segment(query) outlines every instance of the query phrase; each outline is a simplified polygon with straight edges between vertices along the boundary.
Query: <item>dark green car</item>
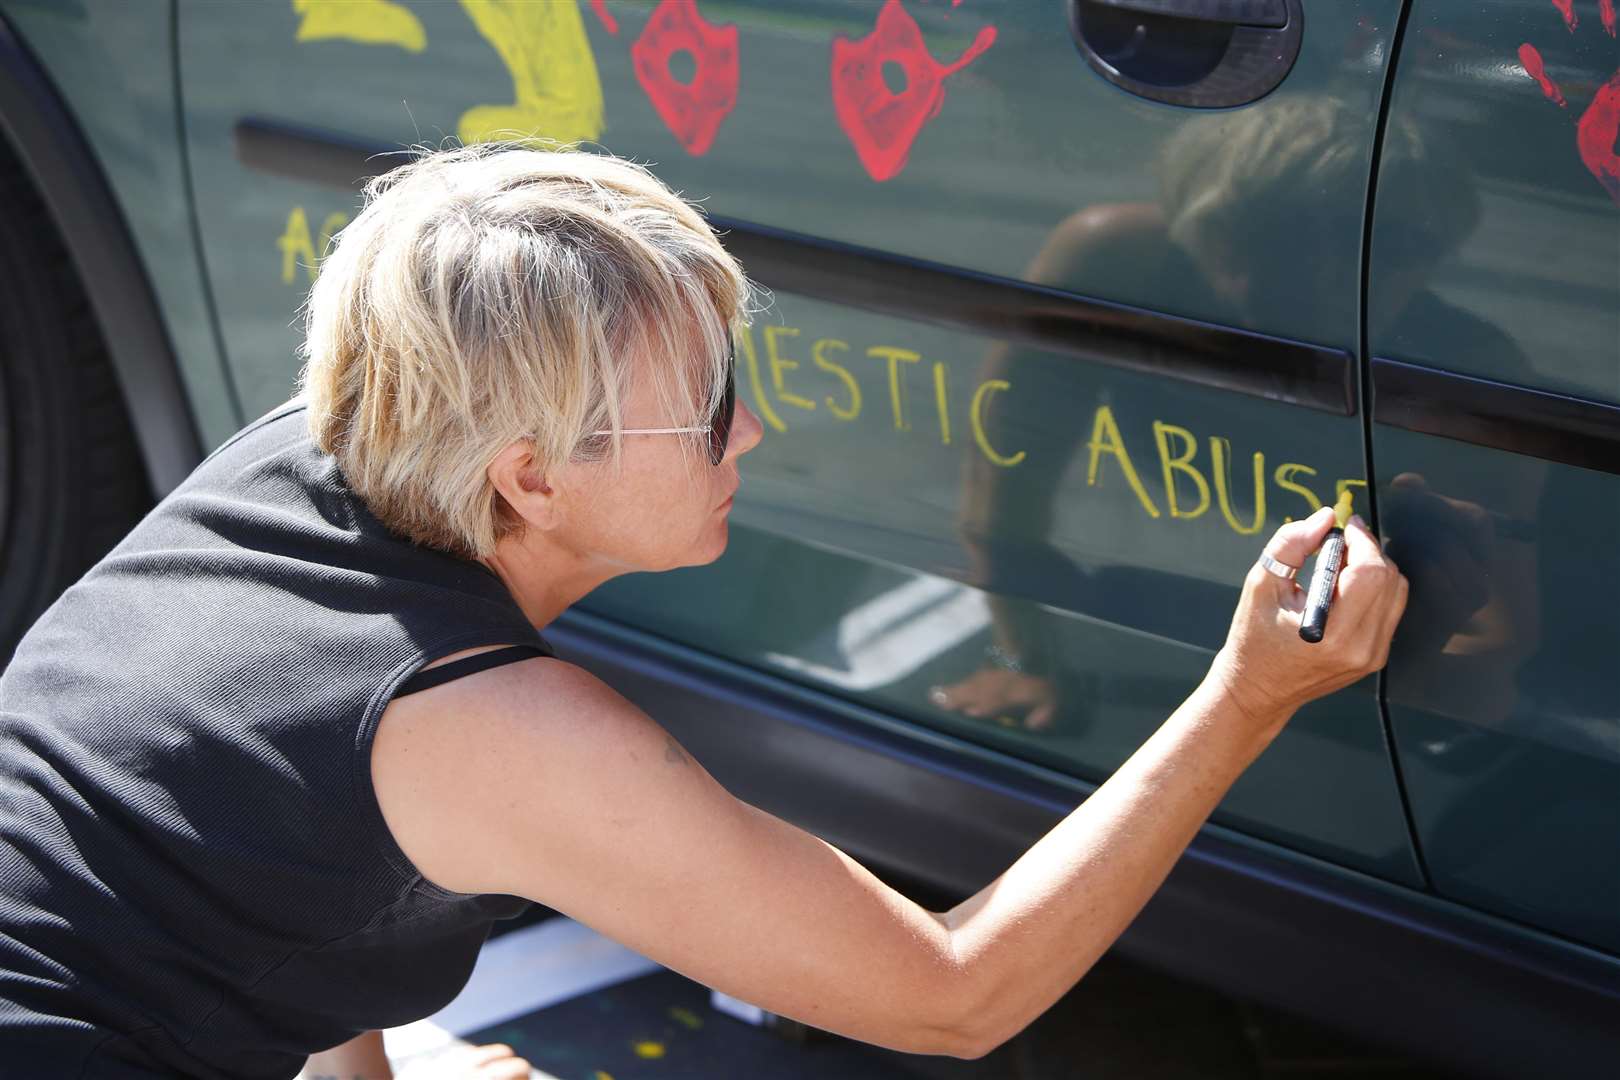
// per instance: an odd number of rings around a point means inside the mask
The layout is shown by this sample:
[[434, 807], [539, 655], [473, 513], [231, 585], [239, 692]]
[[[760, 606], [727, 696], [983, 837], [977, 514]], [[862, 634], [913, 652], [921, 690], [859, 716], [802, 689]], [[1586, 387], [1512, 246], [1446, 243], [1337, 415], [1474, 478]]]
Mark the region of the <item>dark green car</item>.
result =
[[1620, 1042], [1620, 62], [1615, 0], [523, 0], [0, 1], [0, 281], [0, 656], [48, 602], [225, 437], [291, 393], [299, 304], [364, 180], [414, 144], [540, 136], [630, 155], [703, 204], [773, 302], [738, 343], [741, 391], [768, 428], [734, 508], [730, 552], [712, 567], [614, 580], [548, 630], [548, 638], [646, 707], [736, 793], [897, 874], [965, 895], [992, 879], [1123, 761], [1197, 683], [1221, 641], [1244, 574], [1272, 530], [1349, 490], [1413, 585], [1387, 671], [1304, 709], [1237, 785], [1119, 947], [1176, 973], [1300, 1011], [1481, 1074], [1583, 1076], [1611, 1071]]

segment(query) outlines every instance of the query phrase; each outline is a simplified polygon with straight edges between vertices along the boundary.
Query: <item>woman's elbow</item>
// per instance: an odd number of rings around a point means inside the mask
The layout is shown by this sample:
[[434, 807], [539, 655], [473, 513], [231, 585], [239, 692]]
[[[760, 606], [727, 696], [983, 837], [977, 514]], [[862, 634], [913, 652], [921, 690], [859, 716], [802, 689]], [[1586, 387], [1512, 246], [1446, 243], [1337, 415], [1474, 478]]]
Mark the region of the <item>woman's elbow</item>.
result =
[[923, 1040], [932, 1046], [924, 1052], [966, 1060], [976, 1060], [982, 1058], [1007, 1041], [1010, 1035], [1004, 1028], [1003, 1020], [966, 972], [958, 971], [947, 989], [935, 999], [936, 1006]]
[[968, 1018], [952, 1027], [949, 1036], [942, 1044], [945, 1048], [938, 1052], [963, 1060], [978, 1060], [988, 1055], [1009, 1040], [1015, 1033], [1009, 1033], [990, 1026], [983, 1016]]

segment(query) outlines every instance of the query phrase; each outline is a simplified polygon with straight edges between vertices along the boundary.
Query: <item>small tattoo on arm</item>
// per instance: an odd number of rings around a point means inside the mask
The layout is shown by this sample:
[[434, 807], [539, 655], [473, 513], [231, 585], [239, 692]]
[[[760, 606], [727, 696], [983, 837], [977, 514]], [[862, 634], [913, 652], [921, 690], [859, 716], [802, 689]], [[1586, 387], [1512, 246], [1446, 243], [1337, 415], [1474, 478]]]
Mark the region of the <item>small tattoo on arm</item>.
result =
[[685, 764], [688, 759], [674, 738], [666, 734], [666, 752], [665, 757], [667, 762], [678, 764]]

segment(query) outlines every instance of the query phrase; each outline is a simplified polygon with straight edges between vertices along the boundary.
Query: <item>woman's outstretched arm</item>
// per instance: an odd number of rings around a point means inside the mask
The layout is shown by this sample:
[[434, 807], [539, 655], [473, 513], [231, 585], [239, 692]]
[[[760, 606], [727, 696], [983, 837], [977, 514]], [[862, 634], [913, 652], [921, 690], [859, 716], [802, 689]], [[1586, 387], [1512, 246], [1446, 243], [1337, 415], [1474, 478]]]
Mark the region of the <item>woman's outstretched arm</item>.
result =
[[[388, 707], [373, 748], [372, 773], [386, 820], [404, 850], [431, 881], [458, 892], [513, 892], [570, 915], [669, 968], [770, 1011], [863, 1041], [911, 1052], [978, 1058], [1020, 1030], [1083, 976], [1147, 901], [1225, 791], [1303, 703], [1381, 668], [1405, 601], [1405, 582], [1365, 530], [1353, 523], [1329, 636], [1318, 646], [1299, 641], [1296, 586], [1257, 568], [1247, 577], [1229, 637], [1200, 687], [1111, 779], [992, 883], [946, 913], [928, 912], [894, 891], [842, 852], [802, 830], [732, 797], [656, 723], [592, 676], [554, 659], [538, 659], [498, 668], [399, 700]], [[1332, 523], [1326, 511], [1278, 530], [1267, 549], [1284, 563], [1301, 565]]]

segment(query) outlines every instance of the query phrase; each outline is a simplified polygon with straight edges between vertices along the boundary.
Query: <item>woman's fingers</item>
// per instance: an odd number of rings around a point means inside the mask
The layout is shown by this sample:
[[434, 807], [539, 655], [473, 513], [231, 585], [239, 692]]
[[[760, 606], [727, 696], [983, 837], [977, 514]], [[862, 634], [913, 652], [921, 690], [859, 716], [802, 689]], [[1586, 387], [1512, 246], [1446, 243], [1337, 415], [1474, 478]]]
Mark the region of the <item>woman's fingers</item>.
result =
[[1285, 565], [1300, 567], [1319, 549], [1333, 522], [1333, 507], [1323, 506], [1309, 516], [1281, 526], [1274, 534], [1266, 546], [1265, 553]]
[[[517, 1055], [508, 1044], [495, 1043], [464, 1047], [433, 1063], [433, 1069], [426, 1073], [425, 1080], [527, 1080], [531, 1073], [532, 1066], [527, 1060]], [[417, 1076], [414, 1070], [406, 1070], [405, 1076]]]
[[[1298, 568], [1303, 576], [1306, 564], [1312, 554], [1319, 549], [1333, 521], [1332, 507], [1322, 507], [1308, 517], [1285, 524], [1275, 532], [1265, 546], [1264, 553], [1282, 565]], [[1296, 583], [1261, 567], [1257, 564], [1258, 578], [1252, 578], [1263, 595], [1283, 610], [1297, 614], [1303, 608], [1303, 595]]]

